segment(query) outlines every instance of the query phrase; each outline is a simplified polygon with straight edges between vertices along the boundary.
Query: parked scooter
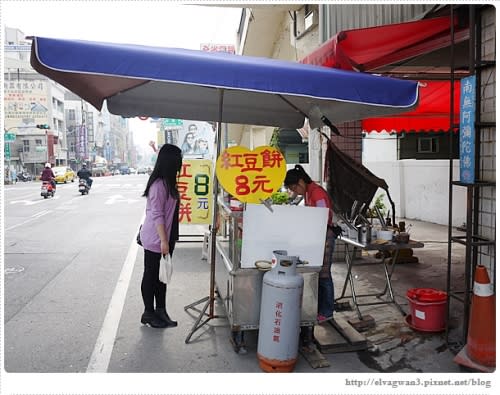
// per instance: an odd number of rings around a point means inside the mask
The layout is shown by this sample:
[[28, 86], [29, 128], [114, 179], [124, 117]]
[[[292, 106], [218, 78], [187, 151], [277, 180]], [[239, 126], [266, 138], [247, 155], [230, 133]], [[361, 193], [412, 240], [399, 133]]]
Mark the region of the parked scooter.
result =
[[17, 180], [23, 182], [32, 181], [33, 178], [31, 174], [27, 172], [23, 172], [17, 175]]
[[55, 194], [55, 189], [50, 181], [44, 181], [42, 182], [41, 191], [41, 196], [43, 196], [45, 200], [46, 199], [49, 197], [53, 197]]
[[84, 195], [89, 193], [90, 188], [88, 184], [86, 179], [84, 179], [80, 178], [79, 181], [78, 189], [81, 194]]

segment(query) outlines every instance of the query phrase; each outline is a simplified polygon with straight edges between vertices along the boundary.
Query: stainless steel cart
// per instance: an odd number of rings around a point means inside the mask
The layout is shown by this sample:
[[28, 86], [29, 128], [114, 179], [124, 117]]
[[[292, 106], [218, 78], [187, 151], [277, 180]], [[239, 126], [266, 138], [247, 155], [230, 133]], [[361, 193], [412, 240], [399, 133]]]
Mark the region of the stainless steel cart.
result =
[[[219, 200], [220, 215], [221, 221], [219, 234], [216, 241], [216, 287], [225, 309], [232, 333], [231, 340], [236, 352], [245, 352], [244, 337], [244, 330], [255, 330], [259, 328], [259, 321], [262, 283], [264, 272], [256, 268], [241, 268], [240, 263], [242, 238], [244, 234], [243, 212], [231, 211], [223, 201]], [[302, 303], [301, 326], [306, 327], [313, 327], [316, 321], [317, 310], [318, 276], [319, 268], [315, 267], [299, 266], [296, 271], [304, 277], [304, 287]]]

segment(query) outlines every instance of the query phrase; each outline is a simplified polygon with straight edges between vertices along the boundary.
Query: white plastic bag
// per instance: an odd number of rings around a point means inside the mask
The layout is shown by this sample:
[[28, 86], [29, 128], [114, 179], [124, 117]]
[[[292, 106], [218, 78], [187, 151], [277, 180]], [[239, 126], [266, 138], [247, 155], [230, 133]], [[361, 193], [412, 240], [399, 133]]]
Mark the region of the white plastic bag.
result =
[[166, 284], [170, 283], [173, 271], [173, 267], [172, 260], [170, 254], [166, 254], [166, 256], [162, 256], [161, 261], [160, 259], [159, 281], [160, 281]]

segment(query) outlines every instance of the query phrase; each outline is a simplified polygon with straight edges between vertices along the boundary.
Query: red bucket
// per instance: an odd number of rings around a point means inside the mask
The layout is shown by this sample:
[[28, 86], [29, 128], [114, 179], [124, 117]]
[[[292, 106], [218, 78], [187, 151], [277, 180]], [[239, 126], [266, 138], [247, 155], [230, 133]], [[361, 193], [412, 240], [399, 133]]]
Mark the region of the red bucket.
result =
[[431, 288], [412, 288], [407, 291], [407, 298], [409, 302], [410, 310], [410, 314], [407, 318], [407, 322], [412, 328], [420, 331], [437, 332], [445, 329], [446, 313], [447, 293], [443, 291]]

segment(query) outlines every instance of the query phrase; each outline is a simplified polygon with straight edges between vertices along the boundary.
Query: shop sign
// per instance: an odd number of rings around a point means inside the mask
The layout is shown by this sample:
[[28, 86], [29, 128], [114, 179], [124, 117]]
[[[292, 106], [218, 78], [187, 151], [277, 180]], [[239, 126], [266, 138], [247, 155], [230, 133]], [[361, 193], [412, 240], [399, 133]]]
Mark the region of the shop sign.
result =
[[86, 125], [80, 125], [78, 130], [77, 133], [77, 141], [76, 148], [77, 154], [80, 159], [83, 159], [88, 158], [89, 153], [88, 152], [88, 135]]
[[31, 45], [21, 45], [17, 44], [19, 45], [4, 45], [4, 51], [7, 52], [31, 52]]
[[23, 119], [30, 119], [36, 124], [43, 124], [48, 123], [49, 109], [50, 106], [47, 97], [47, 90], [48, 86], [46, 81], [34, 80], [19, 80], [14, 80], [4, 81], [3, 85], [4, 89], [4, 119], [5, 123], [4, 127], [7, 128], [20, 125]]
[[183, 120], [177, 119], [164, 118], [162, 121], [162, 125], [165, 127], [180, 126], [184, 125], [183, 124]]
[[200, 44], [200, 50], [208, 52], [220, 52], [234, 54], [236, 53], [235, 46], [236, 45], [230, 44], [221, 44], [207, 43], [204, 43]]
[[212, 182], [211, 178], [212, 172], [212, 162], [209, 160], [183, 160], [182, 168], [178, 181], [178, 188], [180, 196], [179, 222], [185, 224], [210, 224], [212, 220], [211, 216], [212, 210]]
[[281, 187], [286, 173], [286, 162], [281, 152], [273, 147], [267, 146], [257, 147], [253, 152], [242, 146], [236, 146], [225, 149], [216, 161], [216, 174], [221, 185], [225, 190], [235, 198], [244, 203], [258, 203], [267, 198]]
[[10, 143], [5, 143], [4, 146], [4, 159], [6, 160], [10, 160], [11, 158]]
[[460, 158], [460, 181], [469, 184], [475, 182], [475, 102], [476, 82], [475, 75], [461, 79], [460, 112], [460, 129], [459, 136]]
[[16, 138], [16, 134], [12, 133], [5, 133], [4, 136], [4, 142], [15, 142]]

